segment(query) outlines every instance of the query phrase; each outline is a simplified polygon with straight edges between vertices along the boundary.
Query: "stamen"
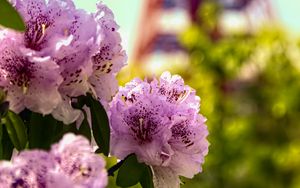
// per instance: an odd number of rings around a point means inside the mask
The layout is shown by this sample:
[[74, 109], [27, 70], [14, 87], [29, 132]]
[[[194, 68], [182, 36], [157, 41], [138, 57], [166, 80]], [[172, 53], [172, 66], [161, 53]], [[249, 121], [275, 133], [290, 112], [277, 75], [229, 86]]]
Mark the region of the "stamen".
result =
[[45, 24], [42, 24], [42, 34], [44, 35], [45, 34], [46, 26]]
[[146, 139], [146, 135], [143, 128], [143, 123], [144, 119], [143, 118], [139, 118], [139, 130], [142, 137], [142, 139], [146, 140], [144, 139]]
[[141, 130], [142, 128], [144, 119], [143, 118], [139, 118], [139, 124]]
[[69, 30], [68, 29], [64, 29], [64, 36], [69, 36]]
[[[36, 43], [39, 44], [41, 41], [42, 43], [42, 41], [44, 38], [46, 33], [47, 25], [45, 24], [41, 24], [42, 28], [42, 35], [38, 40]], [[35, 36], [35, 38], [38, 33], [38, 31], [37, 29]]]
[[22, 87], [22, 91], [24, 95], [28, 92], [28, 86], [27, 88], [26, 83], [24, 83]]
[[89, 167], [85, 167], [81, 166], [79, 170], [81, 175], [84, 176], [89, 176], [90, 172], [91, 172], [91, 168]]
[[182, 93], [181, 94], [178, 99], [177, 101], [179, 104], [185, 101], [191, 92], [191, 88], [188, 89], [190, 90], [186, 90]]

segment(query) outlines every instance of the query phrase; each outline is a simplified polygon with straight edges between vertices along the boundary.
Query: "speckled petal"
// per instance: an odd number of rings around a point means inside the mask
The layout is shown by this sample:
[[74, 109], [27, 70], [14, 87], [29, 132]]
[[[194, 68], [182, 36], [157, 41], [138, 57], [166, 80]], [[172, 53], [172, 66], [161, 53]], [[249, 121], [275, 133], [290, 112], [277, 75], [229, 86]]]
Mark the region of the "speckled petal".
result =
[[125, 65], [127, 60], [127, 56], [121, 45], [121, 40], [120, 35], [118, 32], [119, 27], [114, 20], [114, 16], [112, 12], [108, 7], [101, 3], [97, 4], [98, 10], [94, 16], [99, 26], [99, 35], [97, 40], [99, 44], [99, 48], [93, 56], [92, 58], [93, 66], [93, 73], [89, 79], [91, 84], [92, 89], [96, 92], [97, 96], [101, 101], [102, 103], [109, 102], [111, 98], [115, 93], [118, 87], [116, 76], [117, 72]]

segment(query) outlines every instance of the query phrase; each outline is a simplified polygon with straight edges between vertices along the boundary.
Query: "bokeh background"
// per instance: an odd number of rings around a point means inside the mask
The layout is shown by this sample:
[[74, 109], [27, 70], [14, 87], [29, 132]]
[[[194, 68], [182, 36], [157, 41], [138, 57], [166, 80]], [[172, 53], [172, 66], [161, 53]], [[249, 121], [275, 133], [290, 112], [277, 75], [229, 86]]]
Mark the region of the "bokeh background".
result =
[[[129, 56], [128, 65], [119, 75], [119, 80], [121, 85], [135, 77], [151, 77], [167, 70], [182, 76], [188, 84], [197, 90], [197, 94], [201, 97], [201, 111], [208, 119], [207, 123], [209, 130], [210, 151], [203, 167], [203, 172], [191, 180], [182, 179], [183, 183], [182, 187], [189, 188], [199, 187], [204, 188], [300, 188], [300, 42], [299, 38], [300, 26], [300, 1], [293, 0], [143, 0], [103, 0], [113, 10], [120, 27], [124, 47], [127, 51]], [[89, 11], [95, 11], [95, 0], [76, 0], [77, 5]]]

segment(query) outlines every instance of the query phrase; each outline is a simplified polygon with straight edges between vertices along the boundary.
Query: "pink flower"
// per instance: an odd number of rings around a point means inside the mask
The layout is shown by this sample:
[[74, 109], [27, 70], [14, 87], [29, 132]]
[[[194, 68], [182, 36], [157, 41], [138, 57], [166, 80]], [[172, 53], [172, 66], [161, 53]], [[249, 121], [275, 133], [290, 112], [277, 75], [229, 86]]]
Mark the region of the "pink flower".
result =
[[10, 102], [10, 108], [17, 113], [21, 111], [25, 108], [44, 114], [49, 114], [60, 103], [61, 99], [60, 93], [58, 91], [58, 87], [62, 82], [62, 78], [60, 74], [59, 67], [50, 57], [41, 57], [33, 55], [29, 52], [24, 52], [20, 45], [18, 36], [12, 36], [8, 35], [5, 39], [1, 40], [0, 49], [0, 85], [7, 93], [7, 98]]
[[[89, 93], [93, 93], [103, 104], [106, 108], [113, 95], [117, 92], [118, 86], [116, 75], [125, 64], [127, 57], [121, 46], [121, 40], [118, 31], [118, 26], [114, 20], [113, 14], [109, 8], [100, 3], [97, 5], [98, 9], [96, 13], [88, 13], [83, 10], [77, 9], [71, 0], [11, 0], [12, 4], [20, 13], [23, 17], [26, 24], [26, 31], [20, 34], [10, 30], [0, 30], [0, 50], [8, 49], [10, 53], [2, 53], [0, 61], [0, 87], [4, 87], [9, 94], [8, 100], [12, 105], [10, 109], [18, 113], [25, 108], [43, 114], [52, 114], [56, 119], [64, 122], [64, 124], [69, 124], [77, 120], [81, 113], [79, 110], [72, 108], [71, 103], [72, 98]], [[16, 88], [11, 86], [13, 77], [22, 79], [25, 87]], [[15, 68], [8, 68], [8, 62], [9, 58], [15, 60], [20, 63], [14, 63]], [[25, 74], [22, 67], [27, 66]], [[23, 92], [24, 89], [30, 91], [30, 93]], [[22, 69], [21, 73], [14, 69]], [[43, 105], [45, 109], [41, 109]]]
[[202, 171], [201, 165], [204, 163], [204, 158], [208, 151], [208, 142], [206, 138], [208, 133], [205, 123], [206, 119], [202, 115], [198, 114], [200, 98], [195, 95], [195, 91], [188, 86], [184, 85], [183, 79], [178, 76], [172, 76], [167, 72], [162, 74], [159, 80], [155, 80], [150, 83], [136, 79], [128, 83], [124, 88], [122, 87], [111, 103], [110, 113], [111, 131], [111, 153], [122, 159], [132, 153], [136, 154], [139, 161], [151, 165], [154, 172], [154, 178], [156, 186], [165, 187], [179, 187], [179, 181], [178, 176], [183, 176], [191, 178], [196, 174]]
[[67, 176], [74, 184], [79, 185], [83, 187], [104, 188], [107, 184], [107, 173], [105, 169], [105, 163], [103, 159], [99, 156], [93, 153], [92, 147], [90, 145], [88, 140], [81, 136], [76, 136], [72, 134], [66, 134], [63, 138], [58, 144], [52, 146], [51, 153], [54, 156], [60, 167], [58, 172]]
[[24, 151], [12, 159], [12, 162], [8, 162], [0, 161], [0, 188], [23, 187], [31, 187], [33, 188], [46, 187], [53, 188], [51, 187], [62, 188], [68, 187], [83, 188], [89, 187], [92, 188], [104, 188], [107, 184], [107, 173], [105, 169], [105, 161], [99, 156], [93, 153], [88, 141], [88, 140], [81, 136], [76, 136], [72, 134], [66, 134], [58, 144], [54, 144], [50, 152], [42, 151], [38, 150]]

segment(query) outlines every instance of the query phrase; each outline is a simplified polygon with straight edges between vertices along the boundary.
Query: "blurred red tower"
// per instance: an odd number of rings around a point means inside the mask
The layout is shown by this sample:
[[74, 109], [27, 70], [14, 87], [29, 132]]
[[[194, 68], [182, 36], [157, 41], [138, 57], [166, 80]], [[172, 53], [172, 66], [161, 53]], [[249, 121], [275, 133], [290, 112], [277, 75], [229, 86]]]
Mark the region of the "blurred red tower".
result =
[[[137, 63], [144, 62], [146, 58], [154, 53], [176, 54], [178, 52], [184, 52], [184, 47], [183, 49], [178, 40], [178, 35], [188, 27], [192, 22], [199, 21], [197, 17], [197, 12], [198, 8], [205, 0], [145, 0], [142, 6], [141, 17], [138, 29], [139, 36], [137, 36], [132, 58], [133, 62]], [[256, 27], [261, 20], [269, 20], [273, 18], [272, 6], [270, 0], [216, 0], [224, 10], [223, 13], [236, 13], [245, 20], [247, 29], [251, 30]]]
[[148, 54], [156, 50], [169, 52], [171, 51], [182, 50], [177, 40], [177, 36], [184, 26], [187, 26], [190, 22], [196, 18], [196, 14], [197, 8], [201, 1], [202, 0], [148, 0], [144, 2], [142, 8], [143, 8], [141, 18], [139, 25], [139, 36], [137, 36], [133, 57], [133, 61], [140, 62]]

